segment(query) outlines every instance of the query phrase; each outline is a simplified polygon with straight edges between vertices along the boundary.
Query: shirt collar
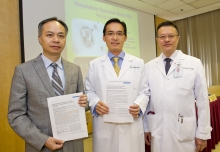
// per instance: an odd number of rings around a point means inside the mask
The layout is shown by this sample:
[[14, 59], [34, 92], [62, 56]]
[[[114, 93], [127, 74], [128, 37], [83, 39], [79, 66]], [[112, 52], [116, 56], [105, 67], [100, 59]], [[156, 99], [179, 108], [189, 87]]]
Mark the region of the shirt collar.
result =
[[[44, 56], [43, 52], [41, 55], [41, 56], [43, 60], [45, 67], [48, 68], [51, 64], [52, 63], [53, 63], [51, 60]], [[62, 62], [61, 61], [61, 57], [55, 62], [61, 70], [62, 68], [63, 70]]]
[[[174, 61], [179, 51], [180, 50], [176, 50], [169, 58], [173, 61]], [[162, 59], [165, 60], [163, 59], [167, 58], [162, 52]]]
[[[123, 50], [118, 56], [119, 58], [124, 59], [125, 53]], [[108, 50], [108, 55], [109, 59], [111, 59], [116, 56], [114, 55], [109, 51]]]

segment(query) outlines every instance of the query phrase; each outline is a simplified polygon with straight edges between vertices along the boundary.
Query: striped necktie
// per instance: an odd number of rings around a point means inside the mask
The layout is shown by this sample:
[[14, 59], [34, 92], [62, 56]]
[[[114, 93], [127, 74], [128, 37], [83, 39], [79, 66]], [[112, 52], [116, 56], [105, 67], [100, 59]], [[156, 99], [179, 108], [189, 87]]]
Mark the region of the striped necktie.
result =
[[57, 71], [57, 64], [55, 63], [51, 63], [51, 64], [54, 69], [52, 75], [52, 82], [51, 80], [52, 84], [52, 85], [56, 95], [59, 96], [64, 94], [62, 82]]
[[114, 63], [114, 67], [113, 65], [115, 71], [117, 75], [118, 76], [120, 72], [120, 68], [118, 64], [119, 57], [118, 59], [118, 57], [114, 57], [113, 59]]

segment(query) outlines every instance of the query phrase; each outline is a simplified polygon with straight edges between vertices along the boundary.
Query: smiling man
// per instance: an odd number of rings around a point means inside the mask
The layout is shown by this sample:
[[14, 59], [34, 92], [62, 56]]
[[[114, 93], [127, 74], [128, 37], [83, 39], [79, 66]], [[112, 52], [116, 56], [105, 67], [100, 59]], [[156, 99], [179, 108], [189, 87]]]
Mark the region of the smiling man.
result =
[[[90, 63], [89, 70], [85, 80], [86, 93], [88, 97], [90, 106], [91, 106], [91, 111], [93, 115], [93, 152], [145, 152], [144, 143], [144, 136], [142, 120], [142, 115], [145, 111], [149, 98], [148, 99], [149, 92], [148, 88], [145, 82], [146, 80], [146, 75], [143, 60], [128, 54], [123, 51], [123, 46], [127, 38], [127, 31], [126, 24], [118, 19], [114, 18], [107, 21], [104, 27], [103, 32], [103, 40], [105, 41], [108, 48], [108, 52], [105, 55], [95, 59]], [[103, 115], [108, 114], [109, 112], [109, 108], [104, 99], [105, 99], [106, 82], [110, 80], [113, 81], [130, 81], [132, 85], [132, 102], [130, 106], [127, 110], [133, 117], [134, 118], [132, 123], [112, 123], [103, 121]], [[116, 99], [120, 101], [120, 98]]]
[[[38, 38], [44, 52], [36, 58], [20, 65], [15, 68], [14, 74], [11, 87], [9, 107], [8, 108], [8, 119], [9, 123], [13, 129], [19, 136], [25, 140], [25, 152], [48, 152], [52, 151], [61, 152], [83, 152], [83, 142], [81, 139], [72, 141], [65, 142], [61, 140], [53, 138], [47, 100], [47, 98], [72, 93], [83, 92], [83, 84], [81, 70], [78, 66], [61, 58], [61, 53], [65, 47], [68, 30], [67, 26], [63, 21], [59, 20], [55, 17], [41, 21], [38, 26]], [[79, 102], [80, 106], [87, 107], [87, 99], [86, 95], [80, 95]]]
[[[180, 50], [176, 50], [180, 38], [177, 26], [170, 21], [166, 21], [157, 26], [157, 42], [162, 52], [160, 56], [146, 64], [146, 70], [147, 84], [149, 85], [151, 94], [150, 100], [144, 117], [145, 138], [146, 144], [151, 145], [151, 152], [192, 152], [201, 151], [207, 146], [207, 140], [211, 137], [210, 133], [212, 129], [210, 126], [210, 116], [208, 96], [206, 81], [203, 67], [200, 60], [191, 56], [183, 54]], [[196, 119], [196, 106], [198, 109], [198, 119]]]

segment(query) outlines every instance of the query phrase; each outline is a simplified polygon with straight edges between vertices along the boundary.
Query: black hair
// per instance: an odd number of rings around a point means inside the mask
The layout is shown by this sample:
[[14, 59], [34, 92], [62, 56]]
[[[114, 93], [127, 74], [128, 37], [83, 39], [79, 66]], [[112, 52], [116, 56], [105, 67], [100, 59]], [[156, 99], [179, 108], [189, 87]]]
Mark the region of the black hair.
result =
[[158, 36], [158, 31], [161, 27], [166, 26], [171, 26], [175, 28], [177, 32], [178, 36], [179, 35], [179, 31], [178, 28], [173, 22], [169, 21], [165, 21], [161, 23], [157, 26], [157, 34]]
[[113, 22], [121, 24], [124, 30], [124, 35], [127, 36], [127, 28], [125, 22], [121, 21], [117, 18], [113, 18], [109, 20], [105, 23], [105, 25], [103, 31], [103, 36], [105, 36], [106, 32], [106, 28], [108, 24], [113, 23]]

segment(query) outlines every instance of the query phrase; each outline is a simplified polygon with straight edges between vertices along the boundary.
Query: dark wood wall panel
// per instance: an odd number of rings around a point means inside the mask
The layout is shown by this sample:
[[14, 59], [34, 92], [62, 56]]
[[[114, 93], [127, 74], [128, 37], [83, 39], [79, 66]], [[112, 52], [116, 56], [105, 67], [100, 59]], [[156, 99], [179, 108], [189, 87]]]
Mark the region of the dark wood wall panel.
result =
[[16, 135], [9, 125], [7, 119], [8, 104], [11, 81], [15, 66], [21, 63], [20, 56], [20, 47], [19, 24], [19, 1], [17, 0], [0, 0], [0, 56], [0, 62], [1, 60], [0, 69], [0, 93], [1, 97], [0, 102], [0, 149], [1, 152], [20, 152], [24, 151], [24, 142], [20, 137]]

